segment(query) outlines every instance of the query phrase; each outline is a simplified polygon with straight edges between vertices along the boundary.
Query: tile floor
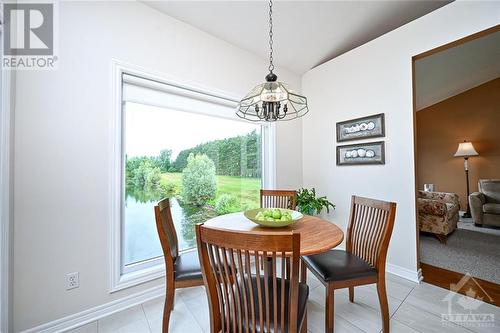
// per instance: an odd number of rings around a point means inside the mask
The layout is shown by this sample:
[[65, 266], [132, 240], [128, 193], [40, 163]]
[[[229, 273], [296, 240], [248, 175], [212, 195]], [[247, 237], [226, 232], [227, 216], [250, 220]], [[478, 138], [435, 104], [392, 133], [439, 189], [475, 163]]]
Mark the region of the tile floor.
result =
[[[416, 284], [392, 275], [387, 275], [388, 296], [391, 319], [391, 332], [419, 332], [423, 333], [434, 332], [461, 332], [465, 333], [478, 332], [500, 332], [500, 308], [489, 304], [456, 295], [451, 305], [452, 313], [493, 314], [494, 322], [487, 324], [442, 321], [441, 314], [448, 314], [448, 303], [442, 300], [449, 294], [447, 290], [426, 283]], [[355, 303], [348, 302], [347, 289], [337, 290], [335, 297], [335, 332], [381, 332], [381, 324], [378, 300], [375, 287], [372, 285], [355, 288]], [[72, 330], [71, 333], [116, 333], [136, 333], [161, 332], [163, 298], [147, 302]], [[179, 333], [209, 332], [208, 306], [203, 286], [177, 290], [175, 308], [171, 315], [170, 332]], [[308, 308], [308, 332], [313, 333], [324, 333], [324, 287], [310, 274], [307, 281], [311, 287]], [[464, 310], [463, 304], [471, 310]]]

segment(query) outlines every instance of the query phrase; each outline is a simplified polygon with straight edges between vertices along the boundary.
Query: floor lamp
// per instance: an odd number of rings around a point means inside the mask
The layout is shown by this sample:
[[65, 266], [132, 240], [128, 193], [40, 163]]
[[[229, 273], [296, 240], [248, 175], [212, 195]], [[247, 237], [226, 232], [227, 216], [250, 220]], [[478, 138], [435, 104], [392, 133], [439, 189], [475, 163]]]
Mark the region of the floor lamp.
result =
[[463, 141], [465, 142], [460, 143], [456, 152], [454, 156], [457, 157], [464, 157], [464, 166], [466, 178], [466, 183], [467, 195], [466, 200], [467, 204], [466, 213], [462, 217], [470, 218], [471, 216], [469, 204], [469, 200], [468, 200], [470, 192], [469, 185], [469, 177], [468, 158], [473, 156], [477, 156], [479, 155], [473, 146], [471, 142]]

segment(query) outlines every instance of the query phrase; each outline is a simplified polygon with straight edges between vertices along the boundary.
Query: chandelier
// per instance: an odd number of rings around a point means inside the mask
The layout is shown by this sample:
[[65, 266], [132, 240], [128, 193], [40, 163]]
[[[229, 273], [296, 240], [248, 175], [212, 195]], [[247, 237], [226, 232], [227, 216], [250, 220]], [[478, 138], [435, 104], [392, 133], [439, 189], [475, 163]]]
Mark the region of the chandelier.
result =
[[241, 118], [252, 121], [262, 121], [271, 122], [281, 120], [291, 120], [305, 115], [308, 111], [307, 98], [294, 92], [284, 83], [277, 81], [277, 75], [273, 73], [274, 68], [273, 59], [273, 43], [272, 0], [269, 0], [269, 71], [265, 78], [266, 82], [262, 83], [251, 90], [238, 104], [236, 114]]

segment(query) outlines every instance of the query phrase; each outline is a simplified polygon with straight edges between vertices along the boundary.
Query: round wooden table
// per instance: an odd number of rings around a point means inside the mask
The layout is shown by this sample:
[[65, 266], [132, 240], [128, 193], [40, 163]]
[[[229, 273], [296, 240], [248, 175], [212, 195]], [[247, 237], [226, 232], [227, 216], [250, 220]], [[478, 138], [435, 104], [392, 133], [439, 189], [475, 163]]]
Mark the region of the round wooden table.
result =
[[248, 219], [241, 213], [233, 213], [216, 217], [209, 220], [204, 223], [206, 226], [234, 231], [239, 231], [257, 234], [263, 232], [268, 233], [274, 231], [278, 232], [289, 231], [299, 232], [301, 237], [300, 251], [300, 255], [309, 255], [316, 254], [327, 251], [339, 245], [342, 241], [344, 237], [343, 231], [334, 224], [330, 222], [317, 217], [305, 215], [301, 220], [289, 226], [280, 228], [269, 228], [261, 227]]

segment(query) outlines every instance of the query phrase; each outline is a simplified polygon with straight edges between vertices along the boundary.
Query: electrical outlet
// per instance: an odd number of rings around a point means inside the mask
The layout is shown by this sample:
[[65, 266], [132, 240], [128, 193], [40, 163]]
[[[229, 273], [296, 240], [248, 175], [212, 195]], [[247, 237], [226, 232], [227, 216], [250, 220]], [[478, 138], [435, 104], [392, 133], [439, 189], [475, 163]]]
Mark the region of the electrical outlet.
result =
[[68, 273], [66, 276], [66, 290], [69, 290], [74, 289], [79, 287], [79, 272], [75, 272], [71, 273]]

